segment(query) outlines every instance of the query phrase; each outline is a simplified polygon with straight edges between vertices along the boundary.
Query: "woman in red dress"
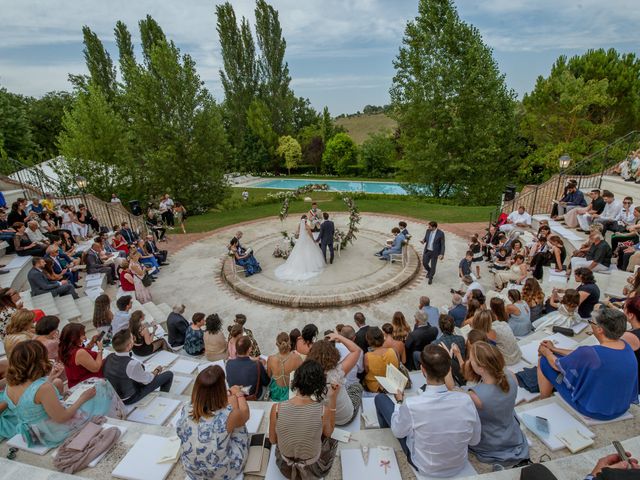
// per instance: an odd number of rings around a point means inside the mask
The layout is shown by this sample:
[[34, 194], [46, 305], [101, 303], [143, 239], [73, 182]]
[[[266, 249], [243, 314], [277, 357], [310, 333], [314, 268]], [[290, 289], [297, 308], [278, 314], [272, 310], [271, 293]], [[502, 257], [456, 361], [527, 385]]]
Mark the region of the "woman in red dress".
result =
[[[86, 340], [85, 329], [84, 325], [76, 323], [70, 323], [63, 328], [60, 337], [59, 350], [58, 359], [64, 364], [69, 388], [89, 378], [95, 377], [102, 378], [103, 350], [102, 341], [95, 337], [86, 346], [82, 346]], [[97, 352], [92, 350], [93, 346], [97, 346]]]

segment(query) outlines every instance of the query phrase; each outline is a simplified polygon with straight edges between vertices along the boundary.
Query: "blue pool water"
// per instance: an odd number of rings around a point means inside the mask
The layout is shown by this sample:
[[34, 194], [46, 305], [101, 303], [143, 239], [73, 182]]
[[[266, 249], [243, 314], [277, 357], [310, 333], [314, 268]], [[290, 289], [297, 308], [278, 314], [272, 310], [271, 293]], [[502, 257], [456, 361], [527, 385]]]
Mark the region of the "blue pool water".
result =
[[256, 188], [263, 188], [293, 190], [299, 187], [309, 184], [328, 184], [330, 191], [351, 192], [361, 192], [379, 194], [407, 195], [407, 192], [398, 183], [392, 182], [349, 181], [314, 179], [305, 180], [299, 179], [273, 179], [271, 180], [265, 180], [250, 186]]

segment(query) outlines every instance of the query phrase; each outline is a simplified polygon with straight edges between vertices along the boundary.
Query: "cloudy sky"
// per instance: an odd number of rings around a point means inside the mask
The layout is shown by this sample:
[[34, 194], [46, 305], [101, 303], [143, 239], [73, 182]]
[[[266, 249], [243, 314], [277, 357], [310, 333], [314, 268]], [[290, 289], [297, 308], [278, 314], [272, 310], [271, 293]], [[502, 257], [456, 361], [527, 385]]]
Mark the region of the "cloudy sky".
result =
[[[137, 21], [150, 13], [181, 49], [195, 57], [200, 75], [217, 99], [223, 98], [218, 74], [221, 60], [215, 25], [215, 0], [2, 0], [0, 20], [0, 85], [14, 92], [37, 96], [51, 90], [68, 90], [67, 74], [84, 72], [81, 27], [88, 24], [102, 38], [113, 57], [117, 57], [112, 31], [116, 21], [123, 20], [135, 35]], [[417, 0], [270, 0], [279, 11], [284, 34], [288, 44], [287, 55], [296, 94], [309, 98], [316, 109], [328, 105], [332, 114], [355, 112], [367, 104], [386, 104], [393, 72], [392, 61], [398, 51], [406, 22], [417, 14]], [[492, 47], [500, 67], [506, 75], [508, 85], [521, 95], [532, 88], [538, 75], [546, 75], [559, 54], [578, 54], [589, 48], [612, 47], [624, 52], [637, 51], [640, 44], [640, 11], [635, 0], [567, 0], [456, 0], [456, 5], [462, 19], [478, 27], [488, 45]], [[253, 0], [232, 0], [237, 16], [246, 16], [253, 22]]]

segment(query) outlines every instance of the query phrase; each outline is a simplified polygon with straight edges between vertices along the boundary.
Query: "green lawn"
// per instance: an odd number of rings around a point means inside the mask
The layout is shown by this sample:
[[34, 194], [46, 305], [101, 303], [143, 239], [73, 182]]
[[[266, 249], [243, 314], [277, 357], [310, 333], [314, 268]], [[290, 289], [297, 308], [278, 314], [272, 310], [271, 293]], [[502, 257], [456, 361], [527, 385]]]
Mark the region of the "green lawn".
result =
[[[374, 199], [357, 199], [356, 204], [361, 212], [368, 212], [392, 214], [425, 220], [433, 220], [444, 223], [481, 222], [488, 221], [490, 213], [496, 207], [486, 206], [464, 206], [442, 205], [431, 203], [416, 199], [380, 196]], [[250, 194], [250, 201], [246, 203], [240, 203], [241, 190], [233, 189], [231, 200], [231, 207], [188, 218], [186, 223], [187, 231], [191, 233], [204, 232], [234, 224], [255, 219], [278, 215], [281, 203], [260, 204], [269, 192], [278, 191], [267, 189], [247, 189]], [[315, 192], [309, 196], [321, 203], [320, 207], [323, 211], [334, 212], [347, 211], [346, 206], [341, 199], [335, 199], [335, 193], [323, 192]], [[290, 205], [289, 214], [300, 214], [309, 210], [311, 204], [301, 201], [292, 201]]]

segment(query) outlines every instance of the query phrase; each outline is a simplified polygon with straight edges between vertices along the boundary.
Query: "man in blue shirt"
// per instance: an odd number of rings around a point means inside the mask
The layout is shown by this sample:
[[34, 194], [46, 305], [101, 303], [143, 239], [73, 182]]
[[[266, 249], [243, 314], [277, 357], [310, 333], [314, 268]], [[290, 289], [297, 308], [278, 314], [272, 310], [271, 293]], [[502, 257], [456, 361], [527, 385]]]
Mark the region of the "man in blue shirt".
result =
[[560, 219], [568, 211], [577, 207], [586, 207], [587, 203], [583, 193], [578, 189], [576, 183], [569, 183], [566, 189], [565, 195], [556, 203], [557, 207], [557, 215], [552, 215], [552, 219]]
[[267, 389], [270, 380], [262, 363], [249, 357], [249, 351], [252, 345], [251, 339], [247, 336], [241, 336], [236, 343], [237, 359], [227, 360], [226, 367], [227, 381], [230, 386], [237, 385], [243, 387], [249, 387], [248, 397], [250, 399], [260, 400]]
[[421, 296], [419, 302], [419, 310], [423, 311], [427, 316], [427, 321], [430, 325], [435, 327], [438, 331], [438, 337], [441, 333], [439, 327], [439, 318], [440, 314], [439, 309], [430, 305], [430, 298], [426, 296]]

